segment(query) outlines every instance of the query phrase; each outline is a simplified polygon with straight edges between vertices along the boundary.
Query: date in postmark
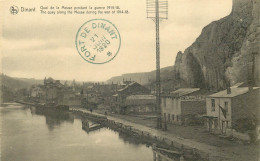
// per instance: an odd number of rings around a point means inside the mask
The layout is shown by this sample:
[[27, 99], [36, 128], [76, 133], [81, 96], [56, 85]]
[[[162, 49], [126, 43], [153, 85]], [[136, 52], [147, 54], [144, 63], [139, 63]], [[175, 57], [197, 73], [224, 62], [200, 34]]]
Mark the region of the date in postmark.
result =
[[121, 39], [120, 34], [116, 26], [109, 21], [104, 19], [92, 19], [83, 24], [79, 29], [76, 36], [76, 42], [75, 40], [77, 50], [80, 56], [85, 60], [90, 63], [95, 64], [103, 64], [109, 62], [115, 58], [118, 53], [120, 49], [121, 43]]

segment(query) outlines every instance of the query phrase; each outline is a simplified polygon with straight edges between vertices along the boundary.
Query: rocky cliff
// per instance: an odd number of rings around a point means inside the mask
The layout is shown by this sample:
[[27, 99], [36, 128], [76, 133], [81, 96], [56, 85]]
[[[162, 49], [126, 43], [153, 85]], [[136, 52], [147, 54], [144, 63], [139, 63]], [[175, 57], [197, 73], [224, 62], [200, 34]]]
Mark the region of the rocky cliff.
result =
[[[257, 67], [259, 60], [259, 10], [260, 12], [259, 4], [259, 0], [233, 0], [233, 6], [231, 14], [217, 21], [215, 21], [204, 27], [201, 34], [192, 45], [185, 50], [184, 53], [179, 52], [176, 59], [175, 66], [176, 73], [180, 73], [180, 78], [184, 80], [191, 87], [201, 87], [213, 89], [224, 89], [228, 81], [232, 84], [242, 81], [247, 82], [249, 78], [254, 79], [255, 84], [259, 82], [258, 70], [255, 67], [253, 78], [252, 69], [253, 64]], [[255, 63], [252, 62], [255, 58]]]
[[[217, 21], [215, 21], [204, 27], [200, 35], [193, 44], [184, 51], [184, 53], [178, 51], [174, 66], [165, 68], [168, 70], [162, 70], [161, 75], [162, 87], [166, 89], [171, 90], [181, 87], [197, 87], [218, 90], [226, 88], [227, 84], [231, 83], [231, 85], [241, 81], [246, 82], [251, 79], [257, 85], [259, 85], [259, 49], [260, 41], [259, 43], [260, 35], [260, 18], [259, 14], [260, 10], [260, 0], [233, 0], [233, 5], [232, 12], [227, 16]], [[150, 80], [142, 83], [153, 86], [155, 82], [155, 72], [142, 73], [128, 74], [110, 79], [109, 82], [121, 79], [125, 78], [123, 77], [137, 81], [140, 80]]]

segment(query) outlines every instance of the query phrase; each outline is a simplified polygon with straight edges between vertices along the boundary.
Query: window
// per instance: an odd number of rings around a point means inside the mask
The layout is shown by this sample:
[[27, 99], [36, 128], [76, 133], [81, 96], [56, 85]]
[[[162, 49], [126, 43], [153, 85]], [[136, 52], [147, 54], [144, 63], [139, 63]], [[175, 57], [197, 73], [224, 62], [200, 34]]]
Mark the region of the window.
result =
[[172, 120], [174, 120], [174, 115], [172, 115]]
[[179, 121], [179, 116], [177, 114], [177, 121]]
[[211, 103], [212, 111], [215, 111], [215, 99], [211, 99]]
[[170, 114], [168, 114], [168, 121], [170, 121]]
[[215, 119], [214, 122], [214, 128], [217, 129], [218, 127], [218, 120]]
[[166, 119], [166, 113], [164, 113], [164, 119]]
[[228, 111], [228, 102], [225, 102], [225, 106], [224, 107], [227, 113]]
[[179, 100], [175, 99], [175, 107], [177, 111], [178, 109], [178, 101]]

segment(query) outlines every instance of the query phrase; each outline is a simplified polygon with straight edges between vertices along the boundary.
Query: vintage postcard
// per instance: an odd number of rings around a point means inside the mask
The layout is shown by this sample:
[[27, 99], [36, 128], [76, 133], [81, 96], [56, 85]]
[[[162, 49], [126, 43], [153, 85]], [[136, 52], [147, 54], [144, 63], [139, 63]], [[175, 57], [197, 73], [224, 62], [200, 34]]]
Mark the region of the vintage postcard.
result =
[[0, 44], [1, 50], [0, 65], [0, 160], [5, 161], [259, 161], [260, 121], [259, 99], [260, 91], [259, 85], [260, 17], [260, 0], [51, 0], [0, 0]]

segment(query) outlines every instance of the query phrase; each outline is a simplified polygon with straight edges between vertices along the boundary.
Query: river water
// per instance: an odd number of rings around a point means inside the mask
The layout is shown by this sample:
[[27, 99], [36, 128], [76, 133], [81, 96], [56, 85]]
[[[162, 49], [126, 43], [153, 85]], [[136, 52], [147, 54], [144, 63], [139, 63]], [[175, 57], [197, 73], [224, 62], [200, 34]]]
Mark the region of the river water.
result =
[[68, 112], [58, 113], [43, 111], [41, 111], [34, 107], [30, 107], [13, 103], [15, 104], [5, 104], [0, 107], [0, 119], [1, 157], [1, 161], [153, 161], [153, 150], [145, 145], [134, 142], [128, 141], [128, 139], [119, 135], [120, 134], [107, 128], [102, 128], [98, 130], [89, 132], [82, 130], [82, 123], [80, 118], [73, 114]]

